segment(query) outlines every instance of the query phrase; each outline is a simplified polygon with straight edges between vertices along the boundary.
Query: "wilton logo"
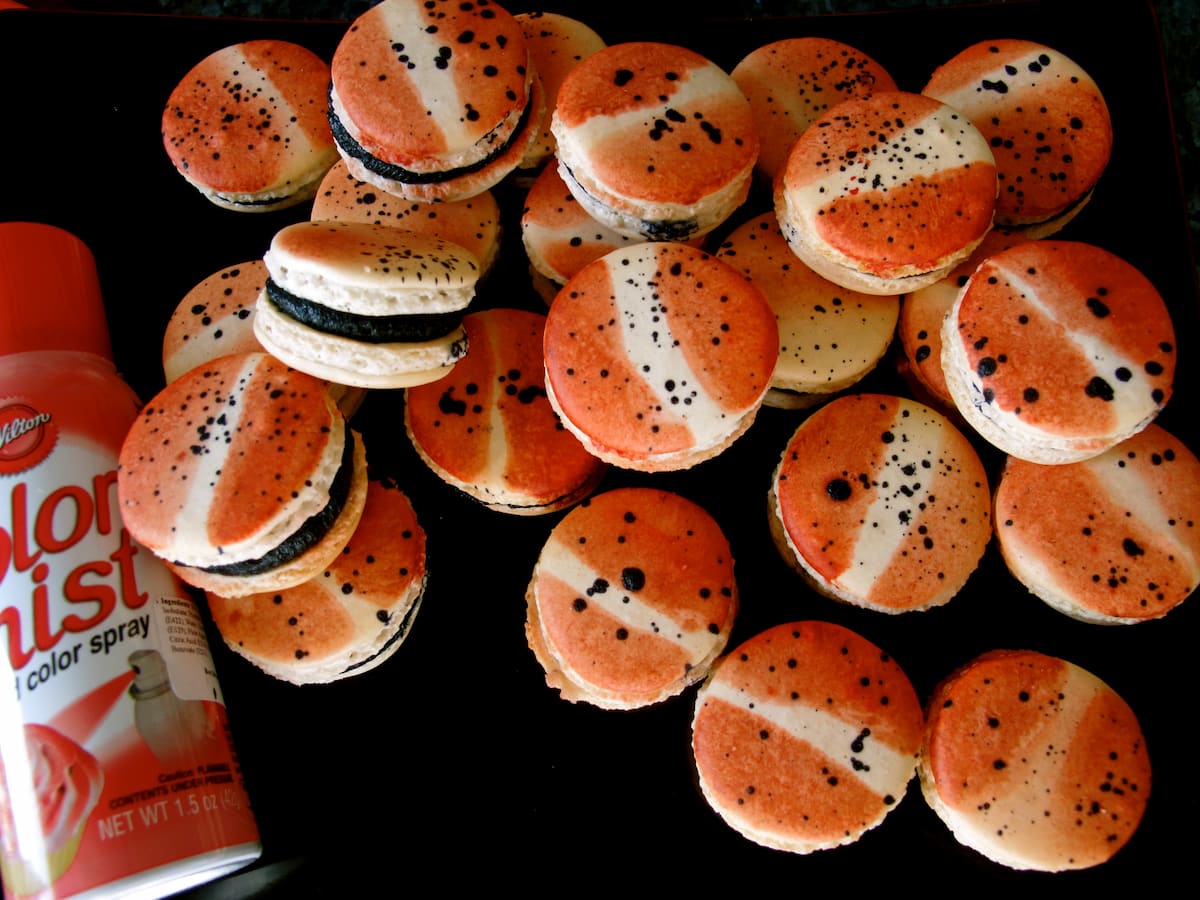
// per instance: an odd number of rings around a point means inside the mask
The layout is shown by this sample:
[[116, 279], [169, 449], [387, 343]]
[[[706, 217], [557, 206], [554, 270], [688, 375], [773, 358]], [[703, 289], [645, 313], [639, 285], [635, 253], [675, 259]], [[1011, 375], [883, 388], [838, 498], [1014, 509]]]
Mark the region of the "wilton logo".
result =
[[0, 475], [13, 475], [32, 468], [45, 459], [53, 449], [56, 442], [57, 434], [51, 415], [18, 401], [0, 407]]

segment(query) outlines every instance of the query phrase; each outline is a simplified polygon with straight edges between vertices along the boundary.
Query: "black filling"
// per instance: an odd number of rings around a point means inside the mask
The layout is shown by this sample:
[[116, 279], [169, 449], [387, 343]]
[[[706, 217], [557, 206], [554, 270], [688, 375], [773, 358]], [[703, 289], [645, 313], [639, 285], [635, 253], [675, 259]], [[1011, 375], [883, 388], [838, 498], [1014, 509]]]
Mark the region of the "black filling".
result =
[[279, 567], [302, 555], [320, 542], [331, 529], [341, 513], [349, 496], [353, 478], [354, 460], [354, 436], [347, 426], [345, 432], [346, 437], [341, 463], [331, 485], [329, 501], [323, 509], [308, 518], [298, 529], [265, 555], [256, 559], [216, 566], [201, 567], [202, 571], [218, 575], [239, 576], [259, 575]]
[[393, 163], [386, 162], [374, 156], [364, 149], [346, 129], [334, 111], [331, 98], [328, 108], [327, 116], [334, 140], [344, 152], [356, 159], [369, 171], [383, 178], [404, 184], [420, 185], [441, 183], [482, 170], [506, 152], [526, 130], [533, 102], [527, 102], [519, 120], [508, 140], [478, 161], [461, 167], [441, 171], [415, 172]]
[[266, 285], [267, 297], [282, 313], [292, 319], [318, 331], [365, 343], [420, 342], [444, 337], [460, 326], [464, 314], [462, 310], [446, 313], [405, 314], [381, 316], [370, 316], [334, 310], [288, 292], [269, 278]]
[[[685, 241], [691, 238], [698, 229], [698, 221], [694, 218], [683, 220], [666, 220], [638, 219], [637, 231], [652, 241]], [[595, 203], [608, 209], [613, 208], [587, 190], [564, 163], [574, 185], [586, 195]]]
[[345, 668], [340, 674], [345, 675], [353, 672], [369, 664], [406, 636], [419, 604], [416, 600], [407, 611], [401, 624], [380, 649], [370, 656]]

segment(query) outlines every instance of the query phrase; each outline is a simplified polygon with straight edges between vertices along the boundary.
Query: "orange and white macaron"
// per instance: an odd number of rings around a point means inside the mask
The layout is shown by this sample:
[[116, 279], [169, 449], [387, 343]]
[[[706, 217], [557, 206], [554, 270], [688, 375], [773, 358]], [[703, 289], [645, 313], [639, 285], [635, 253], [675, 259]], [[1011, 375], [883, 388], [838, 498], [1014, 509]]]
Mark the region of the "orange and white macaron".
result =
[[560, 292], [548, 311], [544, 348], [547, 393], [564, 424], [594, 455], [623, 468], [650, 472], [687, 468], [721, 453], [749, 428], [763, 403], [780, 350], [774, 313], [759, 288], [732, 267], [699, 249], [673, 242], [646, 242], [612, 252], [584, 267]]
[[461, 3], [456, 0], [384, 0], [354, 19], [338, 44], [332, 60], [329, 117], [338, 151], [355, 177], [403, 198], [428, 202], [462, 200], [492, 188], [516, 167], [536, 136], [544, 101], [540, 81], [535, 77], [522, 29], [511, 14], [490, 0]]
[[486, 276], [498, 258], [503, 230], [499, 204], [492, 191], [488, 190], [467, 199], [433, 204], [399, 198], [353, 176], [344, 161], [339, 159], [324, 177], [314, 197], [310, 220], [349, 221], [391, 226], [438, 238], [466, 248], [478, 260], [481, 279]]
[[162, 136], [166, 151], [177, 171], [215, 205], [238, 211], [261, 212], [285, 208], [311, 198], [321, 178], [338, 157], [326, 114], [326, 99], [331, 66], [305, 47], [281, 40], [254, 40], [227, 46], [205, 57], [182, 78], [170, 95], [162, 116]]
[[764, 405], [782, 408], [805, 408], [818, 404], [853, 386], [872, 371], [891, 345], [901, 304], [900, 297], [860, 293], [835, 285], [798, 260], [783, 237], [774, 213], [766, 212], [748, 220], [728, 234], [715, 255], [750, 278], [763, 291], [776, 316], [780, 340], [780, 355]]
[[759, 146], [750, 104], [731, 77], [715, 63], [690, 49], [657, 42], [629, 42], [611, 45], [584, 59], [569, 72], [560, 88], [551, 122], [562, 179], [590, 215], [617, 231], [642, 239], [683, 241], [707, 233], [723, 222], [747, 198]]
[[728, 641], [739, 603], [730, 546], [717, 521], [702, 507], [678, 494], [648, 487], [628, 487], [597, 494], [569, 511], [550, 533], [537, 559], [528, 589], [526, 635], [531, 649], [546, 673], [547, 684], [571, 702], [586, 702], [605, 709], [640, 708], [672, 698], [703, 678]]
[[942, 368], [949, 392], [963, 418], [986, 440], [1010, 455], [1045, 464], [1072, 462], [1099, 454], [1142, 429], [1154, 419], [1170, 397], [1176, 364], [1175, 333], [1168, 309], [1153, 283], [1131, 264], [1102, 248], [1077, 241], [1031, 240], [989, 257], [978, 267], [960, 293], [942, 325]]
[[546, 396], [542, 355], [545, 315], [513, 308], [494, 308], [467, 314], [463, 323], [471, 350], [450, 373], [437, 381], [406, 390], [404, 418], [407, 434], [418, 454], [439, 477], [491, 509], [512, 514], [535, 515], [558, 511], [584, 498], [597, 487], [608, 467], [585, 449], [574, 435], [562, 428]]
[[1200, 520], [1200, 461], [1184, 443], [1154, 423], [1099, 456], [1074, 463], [1046, 466], [1009, 457], [995, 491], [996, 530], [1001, 554], [1013, 575], [1051, 607], [1082, 621], [1100, 624], [1134, 624], [1163, 617], [1188, 597], [1200, 582], [1200, 535], [1192, 524]]
[[997, 185], [993, 154], [981, 132], [962, 113], [933, 98], [902, 91], [886, 91], [842, 101], [810, 125], [793, 144], [774, 184], [775, 209], [783, 232], [796, 255], [829, 280], [848, 288], [878, 294], [901, 294], [936, 282], [970, 254], [992, 227]]
[[224, 355], [263, 350], [253, 331], [253, 316], [258, 297], [265, 286], [269, 275], [261, 258], [227, 266], [209, 275], [187, 292], [175, 309], [163, 334], [162, 361], [165, 379], [168, 383], [198, 365]]
[[803, 854], [851, 843], [879, 824], [903, 797], [916, 769], [925, 720], [916, 691], [903, 670], [889, 654], [844, 626], [818, 621], [779, 624], [752, 637], [722, 657], [698, 691], [692, 726], [692, 747], [701, 791], [712, 808], [735, 830], [762, 846]]
[[924, 798], [960, 842], [999, 864], [1021, 870], [1056, 871], [1087, 868], [1106, 862], [1126, 844], [1141, 822], [1151, 791], [1151, 766], [1145, 739], [1134, 712], [1118, 693], [1093, 674], [1068, 661], [1030, 650], [995, 650], [973, 659], [938, 685], [927, 703], [927, 729], [918, 770]]
[[998, 39], [973, 44], [937, 68], [921, 92], [962, 111], [987, 139], [995, 158], [999, 188], [996, 206], [996, 224], [1021, 230], [1031, 238], [1045, 238], [1057, 232], [1085, 207], [1112, 154], [1113, 128], [1106, 103], [1098, 85], [1081, 66], [1057, 50], [1038, 43], [1017, 39]]
[[370, 480], [362, 516], [345, 548], [326, 569], [309, 580], [292, 588], [234, 598], [208, 592], [206, 600], [215, 625], [229, 648], [274, 678], [296, 684], [324, 683], [367, 672], [391, 657], [407, 636], [420, 605], [426, 583], [426, 535], [407, 496], [392, 481]]
[[842, 100], [898, 89], [894, 79], [880, 63], [858, 49], [836, 40], [818, 37], [793, 37], [771, 42], [756, 48], [740, 60], [731, 72], [731, 76], [750, 102], [760, 142], [760, 151], [756, 169], [761, 180], [769, 185], [783, 166], [792, 143], [811, 124]]
[[773, 475], [769, 495], [769, 525], [780, 554], [821, 594], [848, 604], [890, 614], [925, 610], [947, 603], [960, 591], [976, 568], [992, 535], [991, 501], [985, 469], [972, 444], [943, 414], [912, 400], [879, 394], [854, 394], [834, 399], [807, 418], [794, 432]]

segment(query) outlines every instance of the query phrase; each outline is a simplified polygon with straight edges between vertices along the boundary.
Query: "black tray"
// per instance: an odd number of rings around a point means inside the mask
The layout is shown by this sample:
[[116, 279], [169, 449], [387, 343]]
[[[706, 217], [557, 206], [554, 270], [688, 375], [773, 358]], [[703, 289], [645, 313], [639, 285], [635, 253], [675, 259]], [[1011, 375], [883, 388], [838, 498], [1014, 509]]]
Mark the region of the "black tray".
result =
[[[920, 796], [916, 781], [882, 825], [852, 845], [803, 857], [761, 848], [741, 838], [710, 810], [696, 788], [689, 746], [694, 691], [651, 709], [615, 713], [567, 703], [548, 687], [524, 640], [525, 588], [541, 543], [561, 515], [525, 519], [489, 512], [437, 480], [416, 457], [402, 432], [402, 392], [375, 392], [357, 415], [374, 471], [394, 476], [412, 499], [429, 537], [431, 584], [411, 634], [395, 656], [377, 670], [333, 685], [298, 688], [275, 681], [231, 654], [213, 633], [213, 648], [265, 849], [259, 864], [193, 893], [195, 897], [353, 895], [404, 885], [510, 884], [570, 888], [718, 887], [724, 882], [808, 890], [838, 876], [844, 893], [879, 886], [969, 886], [992, 882], [1025, 890], [1136, 886], [1191, 872], [1193, 753], [1179, 711], [1194, 708], [1192, 656], [1200, 601], [1192, 599], [1161, 621], [1117, 629], [1083, 625], [1049, 610], [1009, 576], [994, 545], [960, 596], [938, 611], [893, 617], [851, 609], [815, 595], [781, 560], [768, 537], [765, 496], [772, 468], [803, 413], [765, 409], [749, 433], [727, 453], [688, 472], [650, 476], [614, 471], [601, 488], [650, 483], [689, 496], [714, 514], [732, 541], [742, 605], [730, 647], [771, 624], [813, 618], [840, 621], [897, 658], [924, 699], [939, 679], [980, 652], [999, 647], [1030, 648], [1071, 660], [1105, 679], [1133, 706], [1145, 730], [1154, 772], [1153, 792], [1142, 827], [1111, 862], [1091, 870], [1055, 876], [1011, 872], [958, 845]], [[308, 207], [254, 216], [213, 207], [173, 171], [160, 142], [159, 118], [170, 89], [197, 60], [228, 43], [260, 37], [293, 39], [329, 59], [346, 23], [283, 22], [20, 11], [0, 14], [0, 70], [5, 88], [5, 139], [0, 142], [0, 219], [44, 221], [68, 229], [86, 241], [97, 256], [119, 366], [146, 400], [161, 387], [160, 346], [166, 320], [187, 289], [221, 267], [261, 256], [276, 229], [308, 216]], [[1100, 82], [1115, 122], [1115, 153], [1092, 202], [1059, 237], [1098, 244], [1140, 268], [1159, 287], [1175, 317], [1180, 359], [1175, 395], [1158, 422], [1199, 449], [1190, 395], [1196, 387], [1197, 293], [1156, 21], [1146, 0], [1118, 0], [1103, 6], [1104, 31], [1080, 19], [1080, 6], [1055, 0], [790, 19], [700, 19], [690, 5], [618, 2], [591, 5], [543, 3], [591, 23], [609, 43], [645, 38], [689, 45], [730, 69], [752, 48], [786, 36], [828, 36], [852, 44], [888, 67], [902, 89], [919, 91], [935, 66], [975, 40], [1016, 36], [1046, 43], [1075, 59]], [[505, 184], [496, 190], [506, 212], [505, 258], [476, 303], [544, 309], [529, 284], [517, 229], [521, 192]], [[861, 389], [904, 393], [893, 366], [885, 362]], [[980, 446], [993, 479], [1000, 455]], [[742, 215], [769, 209], [757, 193]]]

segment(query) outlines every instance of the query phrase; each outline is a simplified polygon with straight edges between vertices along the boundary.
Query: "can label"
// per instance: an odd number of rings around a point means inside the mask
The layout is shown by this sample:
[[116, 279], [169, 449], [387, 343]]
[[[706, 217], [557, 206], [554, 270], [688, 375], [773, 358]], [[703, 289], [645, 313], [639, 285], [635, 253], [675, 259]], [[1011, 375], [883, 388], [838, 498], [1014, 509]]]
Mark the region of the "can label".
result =
[[[1, 397], [5, 472], [0, 473], [0, 867], [6, 897], [66, 897], [116, 883], [144, 888], [148, 882], [198, 883], [185, 861], [204, 855], [203, 866], [233, 868], [258, 856], [258, 834], [229, 732], [225, 706], [197, 606], [163, 564], [133, 541], [121, 523], [116, 494], [116, 456], [129, 418], [81, 430], [70, 427], [82, 400], [59, 403], [31, 396]], [[220, 859], [226, 848], [236, 860]]]

